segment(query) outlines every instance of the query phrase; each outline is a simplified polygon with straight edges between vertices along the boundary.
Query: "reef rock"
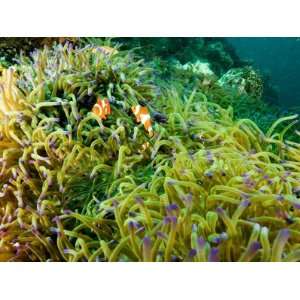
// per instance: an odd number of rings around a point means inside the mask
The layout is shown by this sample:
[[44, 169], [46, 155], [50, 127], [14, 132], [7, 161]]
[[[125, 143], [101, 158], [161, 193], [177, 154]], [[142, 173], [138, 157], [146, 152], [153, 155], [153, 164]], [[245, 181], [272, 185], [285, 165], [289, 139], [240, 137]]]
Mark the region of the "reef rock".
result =
[[241, 95], [247, 95], [251, 97], [259, 99], [262, 95], [263, 91], [263, 81], [261, 75], [251, 67], [247, 66], [242, 68], [235, 68], [231, 69], [224, 74], [218, 81], [221, 86], [225, 88], [231, 88], [237, 91]]
[[180, 69], [181, 69], [193, 72], [193, 73], [206, 76], [213, 76], [214, 74], [215, 73], [211, 70], [210, 65], [208, 62], [205, 62], [198, 60], [194, 63], [189, 62], [183, 65], [182, 65], [178, 63], [176, 67]]

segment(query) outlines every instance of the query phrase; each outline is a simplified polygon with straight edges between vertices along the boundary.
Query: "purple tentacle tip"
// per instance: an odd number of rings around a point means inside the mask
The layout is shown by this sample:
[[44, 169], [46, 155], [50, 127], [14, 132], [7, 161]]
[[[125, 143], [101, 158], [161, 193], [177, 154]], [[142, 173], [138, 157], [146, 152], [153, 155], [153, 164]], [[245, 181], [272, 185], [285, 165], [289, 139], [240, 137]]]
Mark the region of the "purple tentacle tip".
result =
[[222, 241], [220, 236], [216, 237], [215, 236], [212, 240], [212, 242], [218, 244]]
[[165, 225], [170, 223], [171, 221], [169, 216], [167, 216], [165, 217], [164, 218], [163, 222]]
[[211, 171], [209, 171], [204, 174], [204, 175], [208, 177], [210, 180], [213, 176], [213, 172]]
[[172, 255], [171, 258], [171, 262], [180, 262], [180, 258], [174, 255]]
[[224, 213], [224, 209], [221, 207], [217, 207], [216, 210], [217, 214], [223, 214]]
[[151, 247], [151, 242], [152, 244], [150, 237], [146, 237], [148, 236], [144, 237], [143, 241], [143, 245], [148, 248]]
[[279, 234], [279, 238], [284, 239], [288, 240], [287, 239], [289, 238], [290, 234], [290, 233], [289, 229], [285, 228], [285, 229], [280, 230]]
[[167, 206], [166, 207], [167, 212], [170, 213], [173, 211], [180, 209], [179, 208], [177, 204], [173, 203], [171, 204], [170, 204]]
[[144, 204], [142, 203], [144, 202], [142, 197], [140, 196], [136, 196], [135, 199], [136, 203], [140, 204]]
[[197, 245], [198, 243], [199, 248], [204, 248], [206, 243], [206, 242], [203, 237], [199, 237], [197, 240]]
[[245, 199], [243, 200], [242, 201], [240, 205], [241, 205], [241, 206], [246, 208], [247, 207], [249, 206], [251, 202], [250, 201], [249, 199]]
[[163, 232], [159, 231], [158, 230], [156, 234], [158, 238], [162, 239], [166, 239], [167, 237], [167, 235]]
[[130, 230], [134, 230], [139, 228], [139, 227], [138, 223], [134, 221], [130, 221], [128, 224], [129, 231]]
[[257, 241], [256, 241], [252, 243], [251, 244], [249, 248], [249, 249], [251, 253], [255, 253], [257, 251], [261, 248], [261, 244]]
[[180, 198], [185, 204], [189, 209], [192, 205], [193, 201], [193, 194], [191, 193], [186, 194], [188, 195], [184, 195], [180, 196]]
[[168, 185], [175, 185], [176, 183], [176, 181], [172, 179], [169, 179], [167, 182]]
[[188, 256], [192, 258], [197, 255], [197, 253], [196, 249], [191, 249], [189, 252]]
[[208, 261], [211, 262], [219, 262], [219, 249], [217, 248], [211, 248], [208, 258]]
[[244, 173], [240, 175], [242, 176], [241, 177], [245, 178], [249, 178], [250, 175], [248, 173]]
[[300, 203], [295, 203], [294, 201], [293, 205], [295, 209], [300, 209]]
[[132, 222], [131, 220], [128, 224], [128, 226], [129, 230], [133, 230], [135, 228], [133, 220]]
[[54, 233], [58, 234], [59, 233], [59, 229], [54, 227], [51, 227], [49, 228], [52, 233]]
[[197, 229], [197, 224], [192, 224], [192, 232], [197, 232], [198, 228]]
[[187, 194], [185, 199], [186, 199], [187, 202], [191, 202], [193, 199], [193, 195], [191, 192]]
[[143, 239], [143, 245], [144, 251], [148, 251], [147, 252], [151, 251], [151, 246], [152, 242], [150, 238], [151, 237], [145, 236]]
[[283, 201], [285, 199], [283, 195], [281, 194], [280, 194], [276, 196], [276, 200], [281, 201]]
[[177, 217], [175, 216], [166, 216], [164, 219], [164, 224], [170, 224], [168, 223], [177, 224]]
[[222, 232], [220, 235], [221, 240], [224, 241], [228, 239], [228, 234], [226, 232]]
[[171, 216], [170, 219], [173, 224], [177, 224], [177, 217], [175, 216]]
[[139, 226], [139, 228], [136, 232], [136, 234], [140, 233], [144, 231], [145, 231], [145, 227], [143, 226]]
[[56, 217], [53, 217], [52, 221], [55, 222], [59, 222], [60, 219], [59, 216], [54, 216]]

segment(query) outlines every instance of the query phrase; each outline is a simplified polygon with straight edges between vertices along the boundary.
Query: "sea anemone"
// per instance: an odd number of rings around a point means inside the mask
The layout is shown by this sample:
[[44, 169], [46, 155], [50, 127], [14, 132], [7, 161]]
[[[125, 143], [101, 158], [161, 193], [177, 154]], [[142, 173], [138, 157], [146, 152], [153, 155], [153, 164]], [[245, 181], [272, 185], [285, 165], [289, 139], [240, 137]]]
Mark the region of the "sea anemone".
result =
[[[83, 48], [66, 44], [36, 51], [31, 58], [21, 57], [19, 64], [2, 72], [0, 102], [0, 169], [0, 260], [11, 261], [299, 261], [299, 247], [300, 229], [299, 216], [300, 144], [285, 139], [285, 132], [291, 129], [298, 116], [294, 115], [279, 119], [265, 133], [250, 119], [234, 119], [233, 111], [208, 100], [201, 88], [184, 97], [171, 88], [156, 98], [151, 80], [151, 71], [130, 52], [100, 50], [101, 46], [90, 45]], [[149, 107], [150, 113], [160, 114], [162, 122], [156, 121], [153, 127], [154, 134], [151, 138], [140, 124], [136, 123], [129, 107], [139, 104]], [[104, 121], [91, 111], [98, 97], [107, 97], [112, 108], [111, 114]]]

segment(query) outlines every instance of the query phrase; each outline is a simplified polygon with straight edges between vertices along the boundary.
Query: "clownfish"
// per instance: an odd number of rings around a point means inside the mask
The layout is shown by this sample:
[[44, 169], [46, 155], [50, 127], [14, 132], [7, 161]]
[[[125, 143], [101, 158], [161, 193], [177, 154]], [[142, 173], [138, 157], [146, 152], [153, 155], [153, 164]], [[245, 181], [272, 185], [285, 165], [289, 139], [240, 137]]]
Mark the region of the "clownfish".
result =
[[99, 98], [98, 97], [97, 102], [94, 106], [93, 105], [92, 112], [98, 116], [102, 119], [106, 119], [109, 114], [111, 114], [111, 110], [109, 101], [107, 98], [103, 99]]
[[152, 124], [150, 115], [147, 107], [139, 105], [135, 106], [133, 106], [131, 107], [132, 111], [136, 118], [136, 120], [139, 124], [140, 121], [144, 126], [144, 127], [148, 132], [150, 137], [152, 137], [154, 133], [153, 132]]

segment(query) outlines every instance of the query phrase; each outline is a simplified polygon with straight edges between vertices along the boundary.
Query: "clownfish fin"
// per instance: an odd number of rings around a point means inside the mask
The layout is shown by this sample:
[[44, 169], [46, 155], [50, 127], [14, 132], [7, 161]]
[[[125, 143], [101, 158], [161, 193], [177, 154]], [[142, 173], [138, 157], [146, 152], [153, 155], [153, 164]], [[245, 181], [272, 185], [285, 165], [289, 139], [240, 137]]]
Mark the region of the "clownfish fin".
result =
[[139, 105], [135, 106], [132, 106], [131, 109], [136, 118], [137, 123], [138, 122], [141, 122], [140, 114], [141, 108], [141, 106]]
[[111, 112], [110, 104], [109, 103], [108, 99], [103, 99], [102, 101], [100, 97], [98, 97], [97, 102], [93, 107], [92, 110], [93, 114], [94, 113], [102, 119], [106, 119], [107, 117]]
[[151, 138], [154, 135], [152, 125], [152, 123], [148, 108], [144, 106], [143, 108], [141, 105], [136, 105], [138, 106], [132, 106], [131, 109], [136, 118], [137, 123], [138, 122], [141, 122], [144, 126], [144, 127], [148, 132]]
[[150, 137], [153, 137], [154, 136], [154, 132], [151, 126], [148, 131]]

